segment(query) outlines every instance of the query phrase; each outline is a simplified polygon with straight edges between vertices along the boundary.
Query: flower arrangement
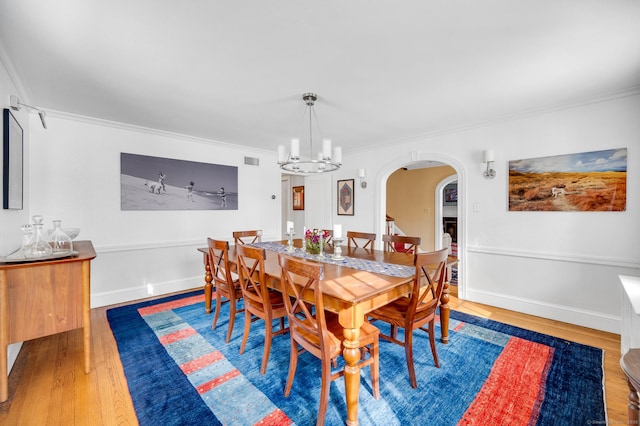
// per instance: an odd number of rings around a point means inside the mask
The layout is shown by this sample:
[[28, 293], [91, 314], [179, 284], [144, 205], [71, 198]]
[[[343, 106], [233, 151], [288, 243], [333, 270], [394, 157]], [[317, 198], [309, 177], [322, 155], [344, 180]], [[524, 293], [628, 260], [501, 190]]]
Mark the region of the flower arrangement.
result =
[[324, 248], [325, 242], [329, 236], [328, 232], [324, 230], [314, 229], [307, 229], [305, 235], [305, 244], [307, 252], [311, 254], [320, 254], [320, 242], [322, 237], [322, 243]]

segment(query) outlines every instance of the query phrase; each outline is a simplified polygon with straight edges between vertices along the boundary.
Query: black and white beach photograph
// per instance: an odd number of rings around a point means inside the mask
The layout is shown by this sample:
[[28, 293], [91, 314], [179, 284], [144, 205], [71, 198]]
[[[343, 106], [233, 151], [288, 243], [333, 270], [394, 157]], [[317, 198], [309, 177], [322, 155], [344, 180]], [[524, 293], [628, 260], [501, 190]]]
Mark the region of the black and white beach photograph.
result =
[[238, 210], [238, 167], [125, 153], [121, 153], [121, 210]]

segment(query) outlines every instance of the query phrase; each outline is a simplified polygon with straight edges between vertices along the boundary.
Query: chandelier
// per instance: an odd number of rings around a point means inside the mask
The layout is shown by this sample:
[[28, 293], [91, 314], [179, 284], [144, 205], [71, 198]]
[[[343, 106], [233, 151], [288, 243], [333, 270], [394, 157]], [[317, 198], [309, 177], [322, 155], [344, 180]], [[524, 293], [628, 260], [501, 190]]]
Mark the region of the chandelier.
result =
[[317, 95], [313, 93], [304, 93], [302, 98], [307, 107], [309, 116], [309, 159], [300, 156], [300, 139], [296, 138], [292, 139], [289, 153], [287, 153], [285, 148], [282, 144], [278, 148], [278, 163], [283, 170], [294, 173], [306, 174], [307, 173], [321, 173], [334, 171], [340, 168], [342, 161], [342, 152], [341, 147], [335, 147], [332, 152], [331, 139], [322, 139], [322, 149], [317, 152], [317, 157], [313, 158], [313, 137], [312, 126], [314, 117], [317, 125], [317, 118], [315, 114], [314, 105], [317, 99]]

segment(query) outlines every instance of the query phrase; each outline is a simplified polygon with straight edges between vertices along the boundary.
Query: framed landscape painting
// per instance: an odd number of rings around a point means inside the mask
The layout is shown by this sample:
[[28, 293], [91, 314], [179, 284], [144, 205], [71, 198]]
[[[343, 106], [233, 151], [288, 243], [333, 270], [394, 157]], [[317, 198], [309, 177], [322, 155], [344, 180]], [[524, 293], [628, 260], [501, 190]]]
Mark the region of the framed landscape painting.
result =
[[337, 215], [354, 215], [354, 179], [349, 179], [347, 180], [341, 180], [337, 181]]
[[627, 148], [605, 150], [536, 158], [509, 161], [509, 211], [626, 211]]
[[125, 153], [121, 153], [121, 210], [238, 210], [238, 167]]

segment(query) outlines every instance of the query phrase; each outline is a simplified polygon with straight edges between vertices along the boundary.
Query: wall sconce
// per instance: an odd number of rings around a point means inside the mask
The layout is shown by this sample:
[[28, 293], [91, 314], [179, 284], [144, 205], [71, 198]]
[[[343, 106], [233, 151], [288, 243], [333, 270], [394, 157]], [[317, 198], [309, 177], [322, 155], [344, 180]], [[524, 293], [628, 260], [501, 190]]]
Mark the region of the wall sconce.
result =
[[360, 180], [360, 185], [363, 189], [367, 187], [367, 183], [365, 180], [366, 174], [366, 170], [364, 169], [359, 169], [358, 172], [358, 176]]
[[495, 177], [496, 173], [495, 169], [492, 168], [492, 165], [495, 161], [495, 155], [494, 150], [485, 150], [483, 154], [483, 162], [486, 163], [486, 169], [483, 174], [485, 178], [492, 179]]
[[45, 111], [39, 108], [35, 107], [22, 103], [18, 97], [14, 95], [10, 95], [10, 108], [18, 112], [21, 108], [21, 106], [25, 107], [29, 110], [32, 110], [38, 112], [43, 128], [47, 129], [45, 118], [46, 114]]

